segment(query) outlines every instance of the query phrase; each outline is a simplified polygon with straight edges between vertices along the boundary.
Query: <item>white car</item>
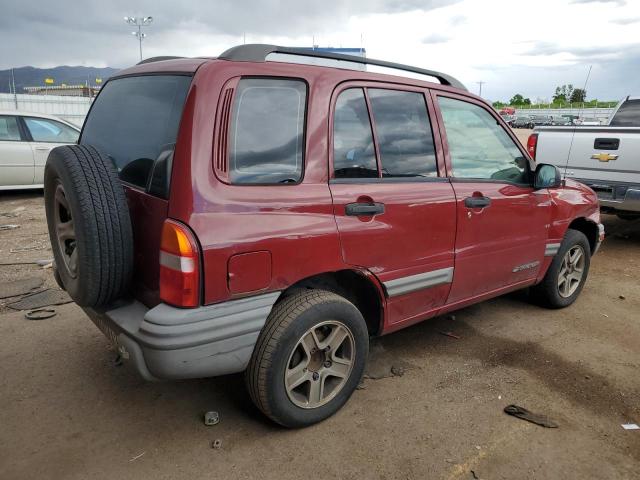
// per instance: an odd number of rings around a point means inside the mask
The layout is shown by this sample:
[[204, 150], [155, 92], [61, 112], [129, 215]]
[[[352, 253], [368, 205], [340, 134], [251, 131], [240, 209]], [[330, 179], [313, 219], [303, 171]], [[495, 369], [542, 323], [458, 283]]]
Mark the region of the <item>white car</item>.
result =
[[0, 111], [0, 190], [43, 188], [44, 167], [50, 150], [60, 145], [76, 143], [80, 133], [80, 129], [72, 124], [54, 116], [44, 114], [15, 111]]

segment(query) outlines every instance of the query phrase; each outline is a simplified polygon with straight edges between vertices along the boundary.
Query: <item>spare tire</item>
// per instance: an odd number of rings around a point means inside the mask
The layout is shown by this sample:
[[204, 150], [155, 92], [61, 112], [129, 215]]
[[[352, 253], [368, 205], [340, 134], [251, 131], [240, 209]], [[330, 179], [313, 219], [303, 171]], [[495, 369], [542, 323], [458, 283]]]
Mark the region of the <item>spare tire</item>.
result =
[[107, 304], [124, 295], [130, 283], [133, 267], [133, 237], [126, 197], [115, 167], [110, 159], [95, 148], [87, 145], [66, 145], [53, 149], [48, 156], [44, 176], [44, 195], [48, 229], [57, 271], [64, 287], [74, 301], [80, 306], [95, 307]]

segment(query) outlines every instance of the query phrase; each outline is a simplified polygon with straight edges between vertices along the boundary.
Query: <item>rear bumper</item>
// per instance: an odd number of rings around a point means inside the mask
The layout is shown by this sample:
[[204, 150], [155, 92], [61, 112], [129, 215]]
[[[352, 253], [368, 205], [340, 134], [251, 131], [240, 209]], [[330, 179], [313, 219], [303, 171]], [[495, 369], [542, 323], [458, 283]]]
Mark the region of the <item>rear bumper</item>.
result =
[[148, 380], [197, 378], [223, 375], [243, 371], [248, 364], [259, 334], [280, 292], [270, 293], [192, 309], [183, 309], [161, 304], [151, 309], [136, 301], [101, 310], [85, 308], [86, 313], [96, 325], [115, 345], [123, 359], [134, 366], [143, 378]]
[[636, 186], [635, 188], [627, 188], [623, 197], [614, 199], [604, 198], [599, 195], [599, 199], [601, 206], [613, 209], [618, 211], [635, 212], [640, 213], [640, 186]]

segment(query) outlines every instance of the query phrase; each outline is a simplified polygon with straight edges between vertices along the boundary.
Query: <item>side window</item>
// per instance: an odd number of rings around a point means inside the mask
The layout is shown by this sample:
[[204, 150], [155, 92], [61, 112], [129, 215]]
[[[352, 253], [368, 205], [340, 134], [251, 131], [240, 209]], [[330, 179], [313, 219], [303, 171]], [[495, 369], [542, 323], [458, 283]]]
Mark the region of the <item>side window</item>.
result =
[[521, 184], [529, 184], [529, 177], [528, 160], [524, 157], [513, 141], [490, 113], [480, 106], [459, 100], [445, 97], [438, 97], [438, 101], [443, 118], [452, 165], [454, 178], [491, 179]]
[[334, 116], [333, 159], [335, 178], [377, 178], [378, 176], [374, 144], [367, 106], [363, 90], [358, 88], [344, 90], [337, 99]]
[[424, 95], [420, 93], [378, 89], [368, 89], [380, 153], [382, 177], [437, 177], [437, 165], [433, 138], [425, 101]]
[[18, 123], [16, 117], [10, 116], [0, 116], [0, 141], [20, 141], [21, 139]]
[[262, 184], [295, 183], [301, 180], [303, 168], [304, 126], [307, 90], [305, 82], [297, 80], [253, 78], [241, 80], [238, 85], [234, 101], [230, 134], [230, 161], [229, 178], [232, 184]]
[[612, 126], [627, 127], [635, 127], [640, 126], [640, 100], [626, 100], [620, 107], [609, 124]]
[[24, 120], [34, 141], [39, 142], [68, 143], [74, 143], [78, 141], [79, 132], [66, 125], [52, 120], [39, 118], [25, 117]]

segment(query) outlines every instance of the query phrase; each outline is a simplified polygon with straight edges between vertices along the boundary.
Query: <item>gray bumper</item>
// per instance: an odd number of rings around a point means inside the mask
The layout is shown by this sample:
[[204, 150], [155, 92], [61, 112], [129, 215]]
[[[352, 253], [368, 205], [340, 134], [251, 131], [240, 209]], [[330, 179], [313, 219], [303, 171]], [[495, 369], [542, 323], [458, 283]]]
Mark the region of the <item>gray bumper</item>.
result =
[[259, 334], [280, 292], [270, 293], [192, 309], [183, 309], [161, 304], [151, 309], [136, 301], [102, 311], [85, 308], [87, 314], [98, 327], [116, 346], [122, 357], [133, 365], [146, 380], [198, 378], [223, 375], [242, 371], [246, 368]]
[[627, 188], [623, 195], [618, 196], [613, 199], [598, 192], [599, 200], [601, 206], [610, 208], [619, 211], [632, 212], [636, 212], [640, 213], [640, 186], [633, 188]]

